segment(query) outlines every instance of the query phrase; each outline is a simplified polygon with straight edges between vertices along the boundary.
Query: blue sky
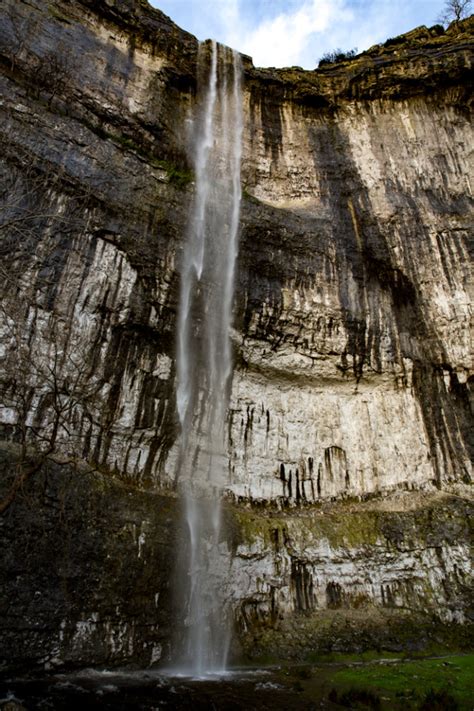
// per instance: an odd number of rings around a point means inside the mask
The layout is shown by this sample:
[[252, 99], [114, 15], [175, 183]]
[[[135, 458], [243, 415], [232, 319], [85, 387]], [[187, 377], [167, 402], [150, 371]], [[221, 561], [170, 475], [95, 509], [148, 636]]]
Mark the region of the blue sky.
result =
[[255, 66], [287, 66], [298, 65], [307, 68], [314, 68], [322, 54], [338, 47], [345, 50], [357, 47], [359, 51], [423, 24], [430, 26], [435, 24], [446, 0], [150, 0], [151, 4], [160, 9], [173, 19], [178, 25], [194, 34], [201, 40], [209, 38], [215, 39], [253, 57]]

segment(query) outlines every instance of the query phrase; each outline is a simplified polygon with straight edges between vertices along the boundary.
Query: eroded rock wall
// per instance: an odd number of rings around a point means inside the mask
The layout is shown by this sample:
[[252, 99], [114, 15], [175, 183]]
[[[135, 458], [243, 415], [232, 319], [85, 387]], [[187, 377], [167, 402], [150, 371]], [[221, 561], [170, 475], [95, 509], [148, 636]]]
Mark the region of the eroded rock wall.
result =
[[[249, 141], [249, 190], [266, 204], [253, 207], [253, 220], [246, 210], [242, 260], [248, 264], [241, 351], [245, 364], [234, 379], [235, 408], [232, 433], [236, 490], [246, 497], [287, 495], [289, 470], [293, 476], [292, 497], [304, 494], [309, 500], [346, 493], [355, 494], [469, 478], [472, 441], [469, 437], [469, 381], [472, 365], [469, 236], [473, 227], [469, 177], [472, 164], [471, 127], [463, 105], [452, 105], [452, 94], [440, 92], [435, 101], [418, 98], [396, 101], [353, 102], [334, 113], [284, 104], [280, 113], [281, 128], [276, 146], [265, 147], [270, 132], [261, 119]], [[338, 452], [335, 468], [328, 464]]]
[[[25, 371], [33, 360], [39, 367], [30, 385], [45, 396], [52, 388], [52, 381], [77, 380], [77, 392], [73, 428], [72, 448], [94, 464], [141, 480], [160, 479], [161, 465], [174, 438], [174, 323], [177, 287], [176, 256], [185, 227], [189, 193], [178, 184], [187, 177], [183, 158], [188, 97], [185, 87], [173, 89], [175, 71], [164, 54], [125, 26], [91, 13], [81, 4], [52, 5], [7, 3], [7, 21], [2, 24], [4, 61], [2, 119], [3, 175], [7, 188], [2, 214], [6, 223], [13, 220], [20, 228], [4, 249], [7, 268], [5, 316], [25, 326], [17, 330], [29, 334], [25, 348]], [[26, 382], [13, 382], [7, 393], [3, 421], [12, 422], [17, 418], [18, 393]], [[153, 33], [158, 45], [172, 28], [157, 12]], [[53, 71], [42, 81], [37, 72], [69, 62], [63, 77], [57, 69], [61, 83], [52, 87]], [[47, 405], [42, 409], [35, 400], [27, 415], [40, 426], [47, 420]], [[50, 372], [48, 360], [58, 348], [63, 355]], [[7, 347], [21, 336], [4, 331]], [[15, 355], [6, 378], [15, 374]]]
[[[254, 499], [282, 498], [315, 500], [346, 494], [357, 495], [463, 479], [470, 477], [468, 392], [471, 363], [468, 236], [473, 221], [469, 180], [472, 169], [472, 136], [464, 73], [470, 62], [468, 22], [459, 39], [433, 37], [437, 61], [423, 32], [420, 42], [441, 80], [436, 94], [423, 94], [424, 69], [411, 57], [409, 39], [404, 71], [390, 68], [391, 54], [380, 62], [391, 81], [364, 99], [348, 100], [336, 76], [308, 72], [319, 99], [298, 94], [306, 74], [296, 72], [291, 85], [285, 72], [255, 72], [246, 60], [243, 179], [245, 184], [235, 340], [236, 362], [230, 424], [230, 489], [238, 496]], [[5, 204], [3, 215], [21, 219], [28, 238], [17, 250], [7, 298], [19, 287], [24, 299], [23, 315], [32, 351], [52, 354], [47, 332], [68, 330], [69, 351], [78, 351], [91, 367], [77, 379], [96, 382], [86, 404], [77, 402], [73, 427], [85, 458], [127, 477], [169, 485], [175, 479], [174, 340], [178, 263], [192, 187], [186, 161], [187, 126], [193, 115], [197, 42], [139, 2], [93, 10], [88, 4], [8, 3], [4, 26], [3, 123], [4, 162], [15, 204]], [[361, 85], [375, 63], [370, 54], [345, 72]], [[35, 398], [29, 414], [48, 411]], [[5, 411], [4, 420], [15, 421], [14, 407]]]
[[[420, 629], [436, 619], [446, 624], [466, 622], [469, 606], [471, 569], [469, 551], [469, 506], [444, 495], [421, 496], [405, 493], [384, 502], [361, 505], [348, 504], [301, 512], [298, 516], [284, 512], [262, 513], [239, 510], [236, 514], [239, 524], [232, 565], [232, 595], [236, 601], [237, 619], [249, 654], [266, 653], [295, 655], [327, 647], [330, 637], [324, 625], [338, 625], [345, 616], [348, 629], [334, 633], [333, 642], [339, 635], [341, 647], [357, 645], [357, 634], [369, 634], [375, 647], [377, 636], [383, 645], [391, 633], [389, 620], [406, 628], [412, 644], [416, 647], [413, 618], [418, 616]], [[295, 636], [295, 627], [301, 630], [301, 639]]]
[[[331, 644], [332, 628], [319, 625], [325, 615], [346, 615], [356, 631], [364, 626], [357, 607], [461, 623], [467, 618], [469, 574], [464, 484], [471, 478], [472, 418], [469, 401], [472, 378], [470, 235], [472, 231], [472, 136], [469, 74], [472, 69], [472, 19], [443, 32], [422, 28], [385, 47], [375, 47], [352, 61], [313, 72], [257, 69], [244, 57], [244, 188], [233, 338], [235, 361], [229, 419], [229, 498], [234, 506], [223, 554], [230, 571], [229, 588], [243, 645], [283, 653], [290, 642], [285, 625], [302, 624], [302, 649]], [[38, 499], [38, 516], [53, 550], [63, 548], [56, 483], [49, 500], [26, 475], [3, 519], [9, 575], [4, 594], [19, 601], [6, 607], [7, 646], [16, 638], [15, 659], [77, 664], [157, 661], [170, 638], [171, 601], [155, 603], [156, 592], [167, 587], [171, 524], [163, 516], [162, 496], [175, 486], [178, 426], [175, 409], [175, 332], [179, 262], [193, 189], [186, 148], [196, 97], [197, 41], [141, 0], [121, 2], [6, 1], [0, 26], [1, 146], [2, 405], [0, 417], [16, 470], [27, 474], [35, 457], [78, 478], [87, 466], [82, 488], [72, 489], [67, 510], [76, 522], [81, 505], [95, 510], [67, 553], [77, 573], [98, 538], [103, 551], [83, 576], [86, 590], [103, 575], [105, 587], [88, 596], [83, 607], [69, 597], [47, 599], [56, 586], [33, 561], [32, 579], [18, 566], [35, 535], [36, 513], [29, 520], [28, 501]], [[141, 590], [134, 608], [127, 607], [130, 590], [126, 575], [112, 573], [107, 555], [131, 564]], [[388, 515], [375, 507], [364, 513], [354, 502], [372, 496], [394, 496], [398, 489], [408, 490]], [[130, 539], [119, 552], [113, 541], [130, 525]], [[436, 488], [462, 496], [441, 505]], [[94, 497], [104, 475], [111, 482], [105, 496]], [[151, 533], [138, 549], [140, 518]], [[108, 495], [117, 507], [110, 523], [105, 518]], [[55, 560], [55, 580], [70, 575]], [[20, 629], [24, 614], [38, 630]], [[352, 499], [335, 510], [326, 501]], [[166, 554], [153, 552], [162, 539]], [[15, 536], [23, 516], [24, 536]], [[2, 481], [6, 495], [12, 476]]]
[[[0, 672], [14, 670], [31, 671], [37, 668], [52, 669], [62, 666], [119, 665], [134, 663], [146, 666], [168, 656], [171, 636], [173, 559], [176, 543], [176, 500], [135, 490], [116, 480], [83, 469], [79, 472], [50, 462], [40, 471], [0, 523], [2, 542], [2, 574], [0, 580]], [[1, 448], [2, 482], [11, 478], [11, 451]]]
[[[431, 496], [402, 492], [397, 497], [358, 504], [348, 502], [286, 511], [225, 505], [225, 534], [221, 544], [222, 564], [227, 570], [225, 596], [233, 604], [235, 623], [232, 659], [304, 659], [321, 652], [378, 649], [393, 651], [420, 651], [443, 647], [466, 648], [473, 639], [468, 622], [472, 596], [470, 558], [472, 504], [440, 492]], [[48, 462], [21, 493], [0, 523], [2, 543], [2, 575], [0, 579], [0, 673], [44, 668], [139, 665], [143, 668], [172, 660], [183, 624], [177, 599], [187, 583], [176, 575], [176, 555], [181, 534], [179, 501], [173, 496], [143, 491], [107, 475]], [[12, 447], [1, 448], [2, 484], [14, 476]]]

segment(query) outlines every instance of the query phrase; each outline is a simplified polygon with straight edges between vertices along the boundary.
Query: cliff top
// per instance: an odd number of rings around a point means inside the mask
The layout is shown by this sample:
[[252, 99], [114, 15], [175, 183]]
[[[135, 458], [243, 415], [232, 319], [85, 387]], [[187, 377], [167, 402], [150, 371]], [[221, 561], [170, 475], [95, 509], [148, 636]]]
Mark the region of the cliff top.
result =
[[[472, 80], [474, 37], [474, 15], [461, 22], [453, 22], [446, 31], [440, 24], [430, 28], [423, 26], [373, 47], [355, 56], [332, 63], [325, 63], [313, 70], [305, 70], [299, 67], [281, 68], [255, 68], [250, 57], [242, 56], [247, 87], [254, 93], [270, 92], [277, 101], [291, 101], [308, 106], [332, 109], [345, 101], [380, 99], [402, 99], [412, 96], [423, 95], [454, 86], [459, 87], [455, 99], [458, 105], [467, 107], [472, 101], [470, 87]], [[112, 33], [120, 32], [131, 53], [140, 46], [147, 53], [165, 58], [168, 72], [176, 87], [192, 91], [196, 81], [196, 58], [199, 42], [193, 35], [180, 28], [161, 11], [150, 6], [147, 0], [78, 0], [74, 3], [64, 0], [52, 0], [46, 5], [40, 0], [29, 0], [28, 6], [52, 21], [67, 25], [76, 23], [90, 26], [99, 25]], [[7, 0], [6, 7], [15, 8], [14, 0]]]
[[[313, 70], [304, 70], [300, 67], [282, 68], [255, 68], [251, 58], [243, 55], [246, 82], [251, 91], [270, 91], [281, 100], [295, 101], [304, 105], [330, 108], [345, 100], [389, 98], [400, 99], [419, 94], [425, 95], [454, 84], [467, 86], [463, 103], [470, 103], [469, 84], [472, 80], [474, 36], [474, 15], [461, 22], [453, 22], [446, 31], [440, 24], [430, 28], [423, 26], [373, 47], [355, 56], [332, 63], [325, 63]], [[161, 11], [150, 6], [147, 0], [78, 0], [75, 4], [62, 0], [51, 0], [46, 9], [51, 17], [61, 22], [99, 23], [122, 32], [126, 37], [131, 49], [140, 46], [152, 53], [166, 57], [169, 68], [173, 67], [177, 82], [183, 82], [190, 88], [195, 82], [196, 55], [199, 43], [193, 35], [180, 28]], [[37, 0], [30, 0], [31, 5], [43, 10], [44, 6]]]
[[422, 26], [371, 48], [355, 56], [332, 63], [325, 63], [313, 70], [304, 70], [300, 67], [255, 69], [248, 73], [248, 78], [264, 84], [279, 85], [284, 92], [291, 94], [292, 99], [304, 104], [330, 106], [340, 99], [404, 98], [418, 94], [427, 94], [443, 86], [472, 81], [474, 38], [474, 15], [464, 21], [452, 23], [446, 31], [440, 24], [430, 28]]
[[[400, 99], [418, 94], [426, 94], [445, 86], [470, 82], [473, 64], [474, 30], [474, 15], [464, 21], [452, 23], [446, 31], [440, 24], [430, 28], [423, 26], [373, 47], [355, 56], [332, 63], [325, 63], [313, 70], [305, 70], [299, 67], [283, 68], [255, 68], [251, 58], [243, 55], [246, 81], [255, 88], [276, 91], [281, 97], [311, 106], [331, 107], [341, 100], [384, 98]], [[198, 41], [193, 35], [180, 28], [167, 16], [144, 0], [81, 0], [72, 5], [61, 0], [54, 0], [49, 5], [49, 12], [67, 20], [68, 15], [80, 20], [81, 6], [92, 20], [96, 16], [102, 23], [115, 25], [129, 36], [131, 45], [149, 46], [153, 53], [161, 53], [169, 58], [179, 74], [186, 75], [188, 84], [192, 85]]]

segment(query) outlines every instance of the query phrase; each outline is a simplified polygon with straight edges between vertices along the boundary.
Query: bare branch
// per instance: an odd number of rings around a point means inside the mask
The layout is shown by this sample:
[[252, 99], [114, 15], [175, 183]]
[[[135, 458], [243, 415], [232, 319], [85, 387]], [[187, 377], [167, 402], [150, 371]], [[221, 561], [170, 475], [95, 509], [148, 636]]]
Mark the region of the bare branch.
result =
[[458, 22], [466, 18], [470, 15], [472, 8], [472, 0], [446, 0], [443, 10], [438, 19], [442, 24], [447, 25], [454, 21]]
[[84, 200], [87, 204], [87, 192], [77, 193], [62, 203], [56, 192], [55, 179], [47, 180], [37, 165], [33, 164], [19, 177], [14, 171], [6, 171], [1, 175], [0, 208], [0, 286], [4, 296], [0, 303], [0, 362], [2, 374], [0, 385], [2, 420], [11, 431], [13, 440], [19, 445], [15, 476], [9, 490], [0, 502], [0, 515], [7, 510], [18, 493], [49, 459], [63, 457], [66, 449], [69, 462], [81, 459], [70, 454], [80, 450], [81, 439], [74, 422], [79, 417], [94, 422], [94, 402], [102, 384], [98, 378], [90, 379], [90, 346], [67, 313], [61, 313], [59, 305], [41, 303], [44, 294], [58, 286], [57, 278], [49, 279], [50, 264], [54, 264], [59, 249], [67, 249], [68, 259], [75, 254], [75, 247], [68, 234], [84, 227]]

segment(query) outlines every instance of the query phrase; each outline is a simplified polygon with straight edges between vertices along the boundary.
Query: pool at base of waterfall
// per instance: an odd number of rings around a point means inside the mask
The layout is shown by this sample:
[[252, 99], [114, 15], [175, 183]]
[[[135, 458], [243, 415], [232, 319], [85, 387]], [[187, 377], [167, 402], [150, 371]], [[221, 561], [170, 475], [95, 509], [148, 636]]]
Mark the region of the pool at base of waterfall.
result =
[[412, 659], [398, 656], [394, 653], [367, 652], [361, 655], [347, 654], [332, 655], [332, 659], [305, 664], [287, 663], [264, 668], [235, 668], [220, 675], [206, 675], [198, 678], [161, 670], [106, 670], [86, 669], [73, 672], [0, 680], [0, 710], [5, 711], [31, 711], [42, 710], [77, 711], [85, 709], [156, 711], [160, 709], [182, 709], [224, 711], [280, 710], [353, 709], [378, 709], [382, 711], [415, 711], [430, 708], [466, 711], [471, 709], [474, 695], [474, 654], [450, 654]]
[[227, 710], [238, 709], [314, 709], [322, 707], [299, 697], [300, 692], [293, 688], [291, 679], [282, 684], [280, 668], [253, 670], [249, 669], [228, 671], [220, 675], [212, 674], [196, 677], [151, 670], [143, 671], [112, 671], [87, 669], [79, 672], [52, 675], [47, 677], [12, 679], [0, 684], [0, 709], [9, 702], [8, 711], [51, 709], [63, 711], [77, 711], [85, 709], [102, 709], [122, 711], [136, 709], [151, 711], [159, 709]]

